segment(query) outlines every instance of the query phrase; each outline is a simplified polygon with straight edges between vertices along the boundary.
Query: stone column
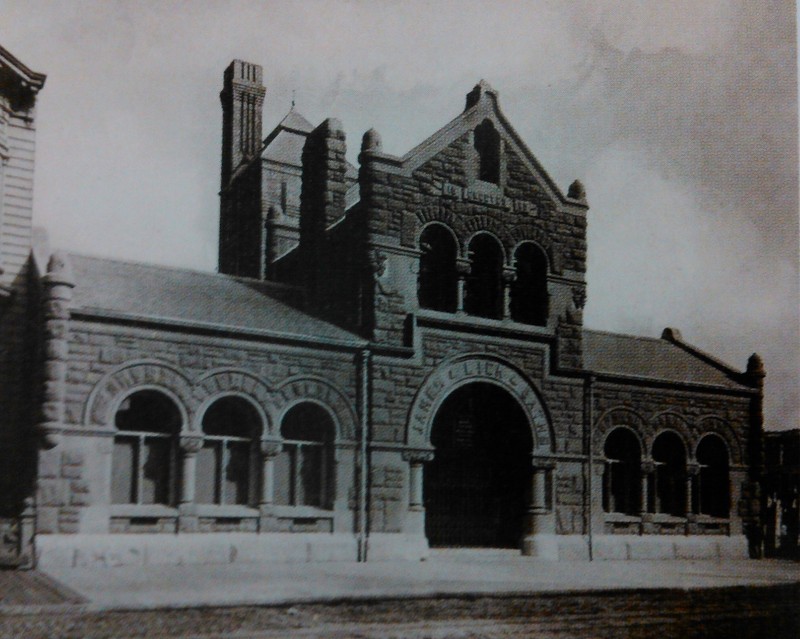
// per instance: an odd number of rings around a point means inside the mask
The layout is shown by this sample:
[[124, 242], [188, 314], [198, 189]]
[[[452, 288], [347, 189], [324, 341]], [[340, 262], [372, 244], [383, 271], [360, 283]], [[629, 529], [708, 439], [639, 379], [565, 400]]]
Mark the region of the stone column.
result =
[[[642, 533], [647, 532], [647, 528], [652, 526], [652, 515], [649, 510], [648, 505], [648, 496], [650, 483], [653, 481], [653, 477], [655, 470], [655, 464], [650, 460], [643, 460], [640, 467], [641, 473], [641, 500], [640, 509], [642, 520]], [[654, 508], [655, 511], [655, 503]]]
[[259, 496], [259, 532], [264, 532], [275, 530], [274, 502], [275, 492], [275, 483], [274, 472], [275, 458], [282, 450], [282, 442], [272, 440], [261, 440], [260, 445], [260, 454], [262, 466], [261, 479], [261, 490]]
[[433, 460], [435, 453], [431, 450], [410, 450], [403, 452], [403, 459], [409, 463], [408, 506], [404, 532], [411, 534], [424, 534], [425, 526], [425, 516], [423, 486], [423, 480], [424, 464]]
[[511, 285], [516, 281], [517, 275], [516, 271], [514, 269], [504, 268], [502, 273], [503, 289], [503, 300], [502, 319], [511, 319]]
[[458, 278], [457, 283], [457, 306], [456, 311], [459, 315], [464, 313], [465, 291], [465, 282], [466, 278], [471, 272], [471, 263], [467, 260], [461, 259], [457, 259], [456, 264], [456, 269]]
[[179, 532], [196, 532], [198, 523], [195, 495], [197, 467], [197, 454], [202, 448], [203, 440], [201, 436], [189, 435], [180, 437], [180, 446], [182, 454], [182, 479], [179, 512]]
[[[697, 516], [700, 512], [699, 476], [700, 470], [700, 465], [696, 463], [688, 463], [686, 470], [686, 503], [685, 508], [687, 523], [687, 534], [698, 532]], [[692, 499], [696, 494], [696, 500]]]
[[531, 490], [531, 500], [526, 514], [522, 545], [522, 554], [533, 556], [551, 557], [555, 551], [553, 544], [553, 536], [555, 532], [555, 518], [551, 507], [547, 499], [547, 484], [555, 465], [550, 458], [534, 457], [532, 461]]

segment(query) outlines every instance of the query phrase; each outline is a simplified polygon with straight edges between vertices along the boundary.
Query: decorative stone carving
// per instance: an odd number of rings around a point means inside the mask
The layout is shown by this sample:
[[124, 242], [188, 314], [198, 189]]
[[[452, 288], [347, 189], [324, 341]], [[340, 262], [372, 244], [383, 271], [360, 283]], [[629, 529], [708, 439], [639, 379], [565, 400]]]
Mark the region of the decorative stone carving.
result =
[[197, 403], [188, 380], [177, 370], [162, 362], [149, 360], [129, 362], [105, 375], [97, 384], [90, 394], [83, 421], [87, 426], [110, 427], [114, 424], [114, 413], [121, 398], [137, 388], [155, 388], [171, 395], [181, 413], [182, 421], [190, 430], [193, 426], [188, 417], [190, 413], [194, 413]]
[[272, 458], [280, 454], [283, 448], [282, 442], [275, 440], [261, 440], [259, 443], [259, 449], [262, 457], [268, 458]]
[[327, 381], [321, 378], [309, 376], [303, 377], [291, 378], [282, 383], [272, 394], [271, 403], [277, 413], [276, 424], [280, 424], [280, 417], [290, 408], [297, 403], [305, 401], [315, 401], [328, 408], [332, 414], [337, 430], [337, 439], [355, 440], [357, 417], [350, 402], [342, 392]]
[[402, 456], [403, 460], [413, 464], [421, 464], [433, 461], [435, 453], [431, 448], [427, 450], [407, 450], [403, 451]]
[[538, 393], [531, 382], [508, 363], [496, 357], [483, 355], [464, 355], [443, 363], [429, 375], [418, 392], [412, 405], [408, 420], [407, 443], [411, 446], [421, 449], [430, 448], [430, 433], [435, 415], [440, 405], [451, 392], [462, 385], [473, 382], [484, 381], [500, 386], [510, 393], [521, 405], [528, 419], [533, 438], [535, 451], [551, 452], [553, 448], [553, 438], [550, 422]]
[[188, 455], [195, 455], [202, 449], [203, 443], [203, 438], [198, 436], [181, 436], [179, 442], [181, 450]]
[[585, 286], [581, 286], [573, 288], [572, 293], [573, 303], [577, 309], [584, 309], [587, 299], [587, 292]]

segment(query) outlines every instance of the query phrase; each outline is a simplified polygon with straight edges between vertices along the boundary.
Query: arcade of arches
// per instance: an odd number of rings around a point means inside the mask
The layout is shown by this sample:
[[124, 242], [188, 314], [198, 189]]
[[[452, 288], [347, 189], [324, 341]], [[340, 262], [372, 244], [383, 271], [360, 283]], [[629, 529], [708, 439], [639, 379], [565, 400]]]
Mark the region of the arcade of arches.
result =
[[178, 502], [217, 505], [255, 506], [272, 503], [328, 509], [332, 508], [334, 479], [333, 446], [335, 428], [330, 414], [317, 403], [300, 402], [288, 410], [281, 423], [282, 442], [278, 449], [269, 448], [259, 467], [259, 445], [265, 425], [251, 402], [237, 396], [225, 396], [213, 402], [202, 415], [202, 434], [188, 437], [180, 434], [181, 416], [173, 400], [163, 393], [155, 390], [136, 391], [123, 400], [115, 416], [117, 432], [114, 439], [112, 466], [112, 502], [116, 504], [158, 504], [174, 507]]
[[491, 319], [509, 319], [527, 325], [547, 326], [549, 298], [547, 286], [548, 267], [547, 258], [541, 248], [531, 242], [523, 242], [514, 251], [512, 265], [507, 267], [502, 246], [494, 236], [485, 232], [478, 233], [468, 241], [467, 260], [459, 260], [458, 243], [453, 233], [442, 224], [432, 223], [423, 230], [419, 238], [420, 258], [418, 284], [418, 299], [420, 307], [448, 313], [463, 312], [469, 315]]
[[730, 483], [728, 450], [722, 439], [714, 434], [705, 435], [697, 445], [696, 462], [689, 464], [686, 445], [677, 433], [669, 431], [659, 434], [653, 442], [650, 459], [645, 461], [638, 437], [629, 428], [619, 427], [610, 432], [604, 443], [605, 468], [603, 479], [603, 505], [606, 512], [636, 516], [642, 513], [664, 514], [679, 518], [689, 515], [703, 515], [723, 519], [728, 518], [730, 513]]

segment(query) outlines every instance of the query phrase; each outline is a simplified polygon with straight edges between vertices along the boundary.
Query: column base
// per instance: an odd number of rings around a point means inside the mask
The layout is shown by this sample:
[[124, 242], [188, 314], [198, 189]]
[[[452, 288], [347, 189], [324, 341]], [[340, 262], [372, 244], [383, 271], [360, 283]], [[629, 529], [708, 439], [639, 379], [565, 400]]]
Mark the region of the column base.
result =
[[277, 518], [274, 513], [274, 506], [271, 504], [263, 504], [259, 506], [259, 519], [258, 528], [259, 532], [273, 532], [278, 530], [278, 525]]
[[197, 512], [197, 508], [196, 504], [180, 504], [178, 508], [178, 528], [179, 532], [197, 532], [199, 525], [199, 518]]

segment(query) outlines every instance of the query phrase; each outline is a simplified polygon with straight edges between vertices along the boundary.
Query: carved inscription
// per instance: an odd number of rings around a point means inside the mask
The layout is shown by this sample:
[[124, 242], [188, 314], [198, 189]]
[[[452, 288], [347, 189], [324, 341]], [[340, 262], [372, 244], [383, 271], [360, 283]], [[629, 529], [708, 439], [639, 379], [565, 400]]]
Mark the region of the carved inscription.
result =
[[522, 213], [530, 215], [535, 215], [538, 211], [536, 205], [528, 201], [509, 198], [497, 193], [489, 193], [476, 189], [462, 187], [449, 183], [442, 183], [442, 194], [446, 196], [452, 197], [460, 201], [471, 202], [501, 208], [512, 211], [516, 213]]
[[496, 360], [487, 358], [465, 358], [442, 366], [431, 375], [419, 393], [410, 414], [410, 438], [421, 444], [426, 444], [435, 413], [441, 403], [450, 392], [464, 383], [476, 381], [488, 381], [496, 383], [507, 390], [520, 404], [528, 417], [534, 437], [535, 449], [551, 450], [550, 430], [547, 416], [536, 392], [520, 374], [508, 365]]

